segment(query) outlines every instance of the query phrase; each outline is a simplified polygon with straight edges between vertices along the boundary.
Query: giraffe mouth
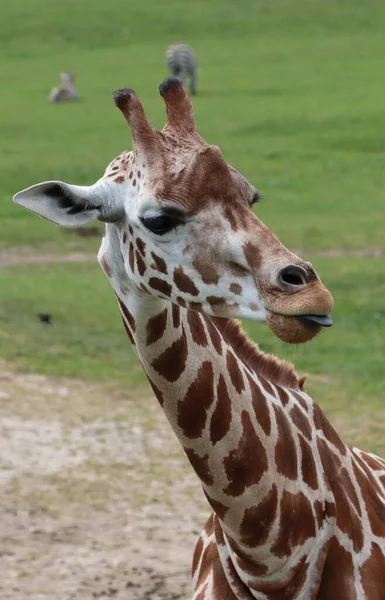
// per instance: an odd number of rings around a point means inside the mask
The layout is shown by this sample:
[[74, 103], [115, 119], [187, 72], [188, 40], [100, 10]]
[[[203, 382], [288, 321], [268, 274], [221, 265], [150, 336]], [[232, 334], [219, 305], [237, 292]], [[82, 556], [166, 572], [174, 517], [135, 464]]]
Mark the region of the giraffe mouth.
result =
[[293, 344], [304, 343], [310, 340], [320, 333], [323, 328], [332, 326], [332, 318], [328, 315], [316, 315], [312, 314], [294, 315], [287, 315], [269, 311], [266, 318], [266, 322], [275, 335], [284, 342]]

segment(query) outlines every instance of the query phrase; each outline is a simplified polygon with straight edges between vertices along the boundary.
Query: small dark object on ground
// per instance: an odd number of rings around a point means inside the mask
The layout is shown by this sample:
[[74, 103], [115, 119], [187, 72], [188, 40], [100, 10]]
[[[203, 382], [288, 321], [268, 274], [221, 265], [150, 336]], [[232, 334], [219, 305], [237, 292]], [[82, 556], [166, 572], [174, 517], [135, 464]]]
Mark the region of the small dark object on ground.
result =
[[52, 315], [48, 313], [38, 313], [38, 317], [41, 322], [47, 324], [52, 324]]

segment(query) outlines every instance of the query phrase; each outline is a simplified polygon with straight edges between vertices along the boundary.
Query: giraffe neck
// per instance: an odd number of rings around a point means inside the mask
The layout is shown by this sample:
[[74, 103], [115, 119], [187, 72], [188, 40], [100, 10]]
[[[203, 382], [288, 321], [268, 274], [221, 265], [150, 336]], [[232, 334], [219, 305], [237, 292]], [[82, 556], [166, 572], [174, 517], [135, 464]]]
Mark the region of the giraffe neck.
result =
[[[154, 391], [193, 468], [201, 481], [204, 492], [219, 520], [224, 544], [222, 555], [230, 558], [242, 582], [257, 589], [264, 577], [279, 572], [280, 582], [289, 582], [298, 571], [299, 560], [313, 562], [314, 571], [320, 559], [315, 543], [321, 526], [313, 507], [315, 499], [328, 522], [321, 535], [322, 541], [329, 537], [335, 515], [326, 515], [329, 494], [317, 472], [316, 458], [312, 457], [310, 416], [306, 396], [298, 389], [287, 389], [271, 383], [257, 372], [255, 361], [239, 360], [230, 337], [217, 320], [152, 296], [122, 282], [119, 275], [119, 285], [114, 284], [125, 328]], [[298, 436], [292, 432], [292, 418], [306, 435]]]
[[[235, 598], [281, 597], [302, 600], [316, 598], [319, 589], [328, 597], [355, 598], [351, 592], [353, 579], [358, 598], [363, 596], [359, 568], [370, 554], [372, 531], [380, 530], [376, 507], [377, 497], [372, 499], [366, 514], [363, 495], [368, 486], [374, 490], [372, 473], [366, 474], [360, 485], [354, 480], [364, 461], [345, 445], [320, 410], [300, 388], [300, 383], [293, 372], [263, 354], [240, 335], [232, 321], [212, 318], [152, 296], [143, 281], [137, 284], [131, 279], [125, 260], [140, 271], [141, 246], [132, 251], [131, 232], [109, 224], [99, 254], [99, 260], [115, 290], [127, 332], [155, 392], [177, 436], [200, 480], [208, 500], [214, 511], [214, 518], [206, 526], [195, 552], [195, 582], [211, 578], [209, 564], [218, 566], [218, 561]], [[345, 575], [336, 579], [339, 563], [343, 566]], [[163, 274], [166, 266], [164, 261], [154, 265]], [[379, 461], [380, 475], [385, 472], [384, 462]], [[160, 284], [166, 280], [158, 278], [155, 283]]]

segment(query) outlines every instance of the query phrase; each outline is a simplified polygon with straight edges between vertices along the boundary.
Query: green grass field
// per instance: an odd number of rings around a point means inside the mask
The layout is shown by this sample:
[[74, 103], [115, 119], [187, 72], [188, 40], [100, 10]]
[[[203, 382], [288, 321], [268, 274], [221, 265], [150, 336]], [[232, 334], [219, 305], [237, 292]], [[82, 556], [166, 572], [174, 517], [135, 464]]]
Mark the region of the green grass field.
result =
[[[385, 284], [384, 204], [385, 200], [385, 81], [383, 77], [385, 6], [380, 0], [279, 0], [239, 1], [220, 0], [123, 2], [119, 0], [50, 3], [46, 0], [18, 0], [3, 7], [0, 28], [1, 51], [0, 146], [0, 259], [21, 253], [45, 255], [81, 251], [97, 254], [98, 240], [81, 238], [51, 225], [13, 205], [10, 197], [21, 188], [49, 178], [87, 185], [99, 178], [108, 162], [131, 143], [129, 133], [111, 98], [111, 90], [128, 85], [136, 89], [155, 125], [162, 126], [164, 109], [156, 87], [166, 75], [163, 52], [170, 42], [187, 41], [197, 50], [201, 71], [194, 107], [201, 135], [221, 147], [227, 160], [243, 172], [267, 199], [257, 207], [258, 214], [288, 247], [298, 250], [311, 261], [336, 298], [335, 326], [308, 346], [295, 348], [283, 346], [263, 327], [244, 323], [248, 330], [263, 348], [294, 361], [298, 370], [310, 373], [309, 390], [352, 440], [385, 454], [384, 430]], [[0, 355], [20, 369], [94, 379], [116, 379], [136, 385], [145, 382], [120, 323], [113, 293], [96, 263], [20, 265], [0, 268]], [[58, 83], [58, 72], [64, 69], [75, 71], [82, 100], [75, 104], [51, 106], [46, 101], [50, 88]], [[45, 328], [36, 320], [36, 312], [53, 312], [54, 326]]]

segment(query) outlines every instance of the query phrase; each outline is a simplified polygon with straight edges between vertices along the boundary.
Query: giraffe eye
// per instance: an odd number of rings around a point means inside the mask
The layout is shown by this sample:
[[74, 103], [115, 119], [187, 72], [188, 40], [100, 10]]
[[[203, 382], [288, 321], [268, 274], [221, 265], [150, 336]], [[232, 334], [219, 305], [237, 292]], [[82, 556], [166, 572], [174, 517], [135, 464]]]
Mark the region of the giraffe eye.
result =
[[141, 221], [144, 226], [152, 232], [158, 235], [162, 235], [175, 228], [182, 223], [181, 219], [174, 216], [163, 214], [163, 215], [141, 218]]

